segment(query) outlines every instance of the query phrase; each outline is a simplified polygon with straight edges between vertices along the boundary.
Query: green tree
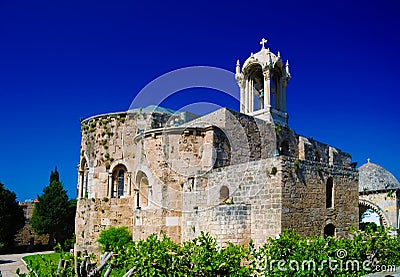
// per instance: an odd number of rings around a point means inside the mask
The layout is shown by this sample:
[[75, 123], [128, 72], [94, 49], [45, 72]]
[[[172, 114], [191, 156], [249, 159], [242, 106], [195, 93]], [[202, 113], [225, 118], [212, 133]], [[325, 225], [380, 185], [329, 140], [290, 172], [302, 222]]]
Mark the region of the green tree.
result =
[[25, 219], [23, 211], [21, 207], [16, 200], [16, 196], [14, 192], [12, 192], [4, 187], [4, 186], [0, 181], [0, 250], [6, 250], [13, 245], [14, 241], [14, 237], [18, 230], [24, 226]]
[[65, 241], [73, 236], [74, 230], [74, 220], [76, 208], [76, 204], [75, 200], [68, 200], [67, 192], [63, 187], [62, 183], [59, 180], [59, 174], [56, 167], [54, 172], [53, 170], [50, 175], [50, 184], [44, 188], [42, 196], [38, 196], [38, 201], [35, 205], [31, 220], [31, 224], [34, 230], [39, 234], [49, 234], [49, 245], [53, 246], [57, 243], [63, 245]]

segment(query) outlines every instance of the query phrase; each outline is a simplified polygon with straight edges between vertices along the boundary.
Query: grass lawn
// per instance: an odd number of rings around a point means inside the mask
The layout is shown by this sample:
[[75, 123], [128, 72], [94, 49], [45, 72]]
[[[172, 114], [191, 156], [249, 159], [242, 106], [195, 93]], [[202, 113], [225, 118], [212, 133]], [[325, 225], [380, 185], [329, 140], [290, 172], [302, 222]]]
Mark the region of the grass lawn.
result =
[[22, 258], [28, 265], [30, 260], [34, 264], [46, 262], [57, 263], [57, 265], [61, 257], [61, 254], [59, 253], [53, 253], [49, 254], [38, 254], [27, 256]]
[[[61, 258], [61, 253], [52, 253], [50, 254], [39, 254], [23, 257], [23, 259], [28, 265], [28, 269], [30, 264], [32, 268], [35, 272], [37, 272], [39, 276], [52, 276], [52, 273], [56, 272], [58, 265], [58, 263]], [[117, 277], [122, 276], [126, 273], [125, 270], [113, 269], [109, 277]], [[106, 270], [106, 267], [102, 272], [101, 276], [103, 276]], [[71, 275], [66, 275], [69, 276]]]
[[[58, 264], [61, 258], [61, 254], [59, 253], [53, 253], [49, 254], [38, 254], [27, 256], [22, 258], [26, 263], [29, 271], [34, 270], [32, 271], [38, 274], [38, 276], [50, 276], [48, 277], [56, 275], [54, 274], [57, 270]], [[27, 275], [30, 276], [34, 276], [32, 275]], [[70, 276], [72, 275], [68, 275], [66, 276]], [[72, 267], [71, 270], [73, 269]]]

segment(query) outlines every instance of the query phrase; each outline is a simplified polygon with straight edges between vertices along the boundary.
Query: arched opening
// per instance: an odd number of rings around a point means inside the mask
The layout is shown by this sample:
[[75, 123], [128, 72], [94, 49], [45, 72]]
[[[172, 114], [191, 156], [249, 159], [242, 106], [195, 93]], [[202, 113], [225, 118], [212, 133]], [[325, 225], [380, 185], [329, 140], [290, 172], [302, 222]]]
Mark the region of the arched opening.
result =
[[365, 230], [369, 228], [376, 229], [377, 226], [383, 226], [383, 220], [377, 212], [372, 209], [362, 205], [359, 205], [360, 221], [359, 225], [360, 229], [364, 231]]
[[334, 178], [330, 177], [327, 179], [326, 186], [326, 208], [333, 208], [334, 196], [334, 186], [333, 179]]
[[220, 189], [220, 196], [219, 198], [221, 202], [225, 202], [229, 197], [229, 189], [228, 187], [224, 185], [224, 187], [223, 185]]
[[392, 224], [388, 216], [387, 215], [379, 206], [372, 202], [368, 200], [364, 199], [360, 199], [359, 202], [359, 210], [360, 228], [364, 228], [368, 225], [375, 225], [379, 226], [388, 227], [392, 226]]
[[88, 175], [89, 171], [86, 159], [84, 157], [81, 161], [79, 169], [79, 179], [78, 194], [77, 194], [79, 198], [82, 198], [87, 197], [88, 193]]
[[226, 166], [230, 165], [231, 155], [231, 147], [229, 141], [229, 140], [224, 132], [220, 129], [216, 127], [215, 126], [214, 137], [214, 146], [216, 153], [216, 158], [214, 164], [214, 168], [217, 168]]
[[272, 71], [272, 75], [270, 84], [271, 98], [271, 107], [272, 107], [276, 110], [281, 111], [283, 107], [282, 102], [283, 101], [282, 96], [282, 77], [283, 75], [282, 70], [279, 66], [275, 66], [271, 71]]
[[332, 224], [331, 223], [327, 224], [324, 228], [324, 237], [329, 237], [327, 236], [334, 237], [335, 237], [335, 226]]
[[126, 189], [128, 185], [128, 177], [127, 170], [125, 166], [120, 164], [116, 166], [113, 170], [112, 177], [112, 189], [111, 196], [119, 198], [124, 196], [126, 193]]
[[264, 109], [264, 78], [261, 65], [259, 64], [254, 64], [248, 67], [248, 76], [247, 83], [249, 95], [248, 94], [249, 99], [247, 100], [249, 105], [249, 111], [250, 113], [258, 110]]
[[145, 207], [147, 207], [149, 202], [148, 201], [149, 183], [147, 175], [144, 172], [140, 171], [137, 173], [136, 182], [137, 190], [136, 197], [136, 204], [138, 208]]

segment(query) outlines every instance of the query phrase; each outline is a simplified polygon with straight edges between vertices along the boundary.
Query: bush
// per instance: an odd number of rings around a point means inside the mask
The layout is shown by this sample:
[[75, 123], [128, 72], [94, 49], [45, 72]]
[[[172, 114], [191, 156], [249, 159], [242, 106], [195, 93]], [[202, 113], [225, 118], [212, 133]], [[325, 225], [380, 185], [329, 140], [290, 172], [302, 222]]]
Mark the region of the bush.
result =
[[[372, 272], [379, 271], [378, 265], [394, 266], [400, 264], [400, 237], [390, 236], [388, 232], [382, 228], [368, 228], [366, 232], [361, 231], [353, 232], [352, 238], [341, 239], [319, 236], [304, 238], [290, 230], [286, 230], [276, 239], [271, 238], [259, 248], [255, 248], [251, 241], [248, 247], [229, 243], [224, 247], [217, 246], [216, 239], [205, 233], [192, 240], [178, 245], [165, 235], [158, 236], [154, 234], [149, 236], [146, 240], [132, 241], [127, 227], [111, 228], [101, 232], [99, 242], [101, 241], [104, 251], [113, 251], [117, 253], [110, 261], [112, 268], [111, 276], [122, 276], [132, 268], [133, 276], [279, 276], [362, 276]], [[42, 276], [55, 276], [56, 262], [49, 263], [41, 260], [44, 271], [50, 274]], [[68, 276], [72, 275], [73, 262], [71, 261], [62, 276]], [[371, 261], [370, 270], [363, 269], [363, 261]], [[359, 269], [350, 268], [355, 264], [351, 261], [359, 261]], [[34, 265], [35, 271], [42, 273], [42, 267]], [[326, 261], [333, 261], [333, 269]], [[313, 263], [303, 265], [304, 262], [313, 261]]]
[[112, 227], [106, 230], [104, 230], [100, 233], [98, 241], [100, 244], [103, 251], [107, 252], [111, 251], [116, 252], [129, 242], [132, 241], [132, 236], [127, 227], [123, 226], [118, 228]]

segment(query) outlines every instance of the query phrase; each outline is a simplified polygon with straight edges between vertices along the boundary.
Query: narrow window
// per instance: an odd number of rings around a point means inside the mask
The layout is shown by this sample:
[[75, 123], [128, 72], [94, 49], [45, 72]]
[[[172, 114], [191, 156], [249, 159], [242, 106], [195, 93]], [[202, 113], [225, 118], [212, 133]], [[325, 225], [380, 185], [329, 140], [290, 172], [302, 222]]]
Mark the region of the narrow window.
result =
[[80, 170], [79, 169], [80, 179], [80, 185], [78, 188], [78, 193], [79, 198], [84, 198], [88, 192], [88, 170], [87, 163], [85, 159], [83, 159], [81, 163]]
[[326, 188], [326, 208], [332, 208], [333, 206], [333, 200], [334, 190], [333, 183], [333, 179], [334, 178], [330, 177], [327, 179]]

